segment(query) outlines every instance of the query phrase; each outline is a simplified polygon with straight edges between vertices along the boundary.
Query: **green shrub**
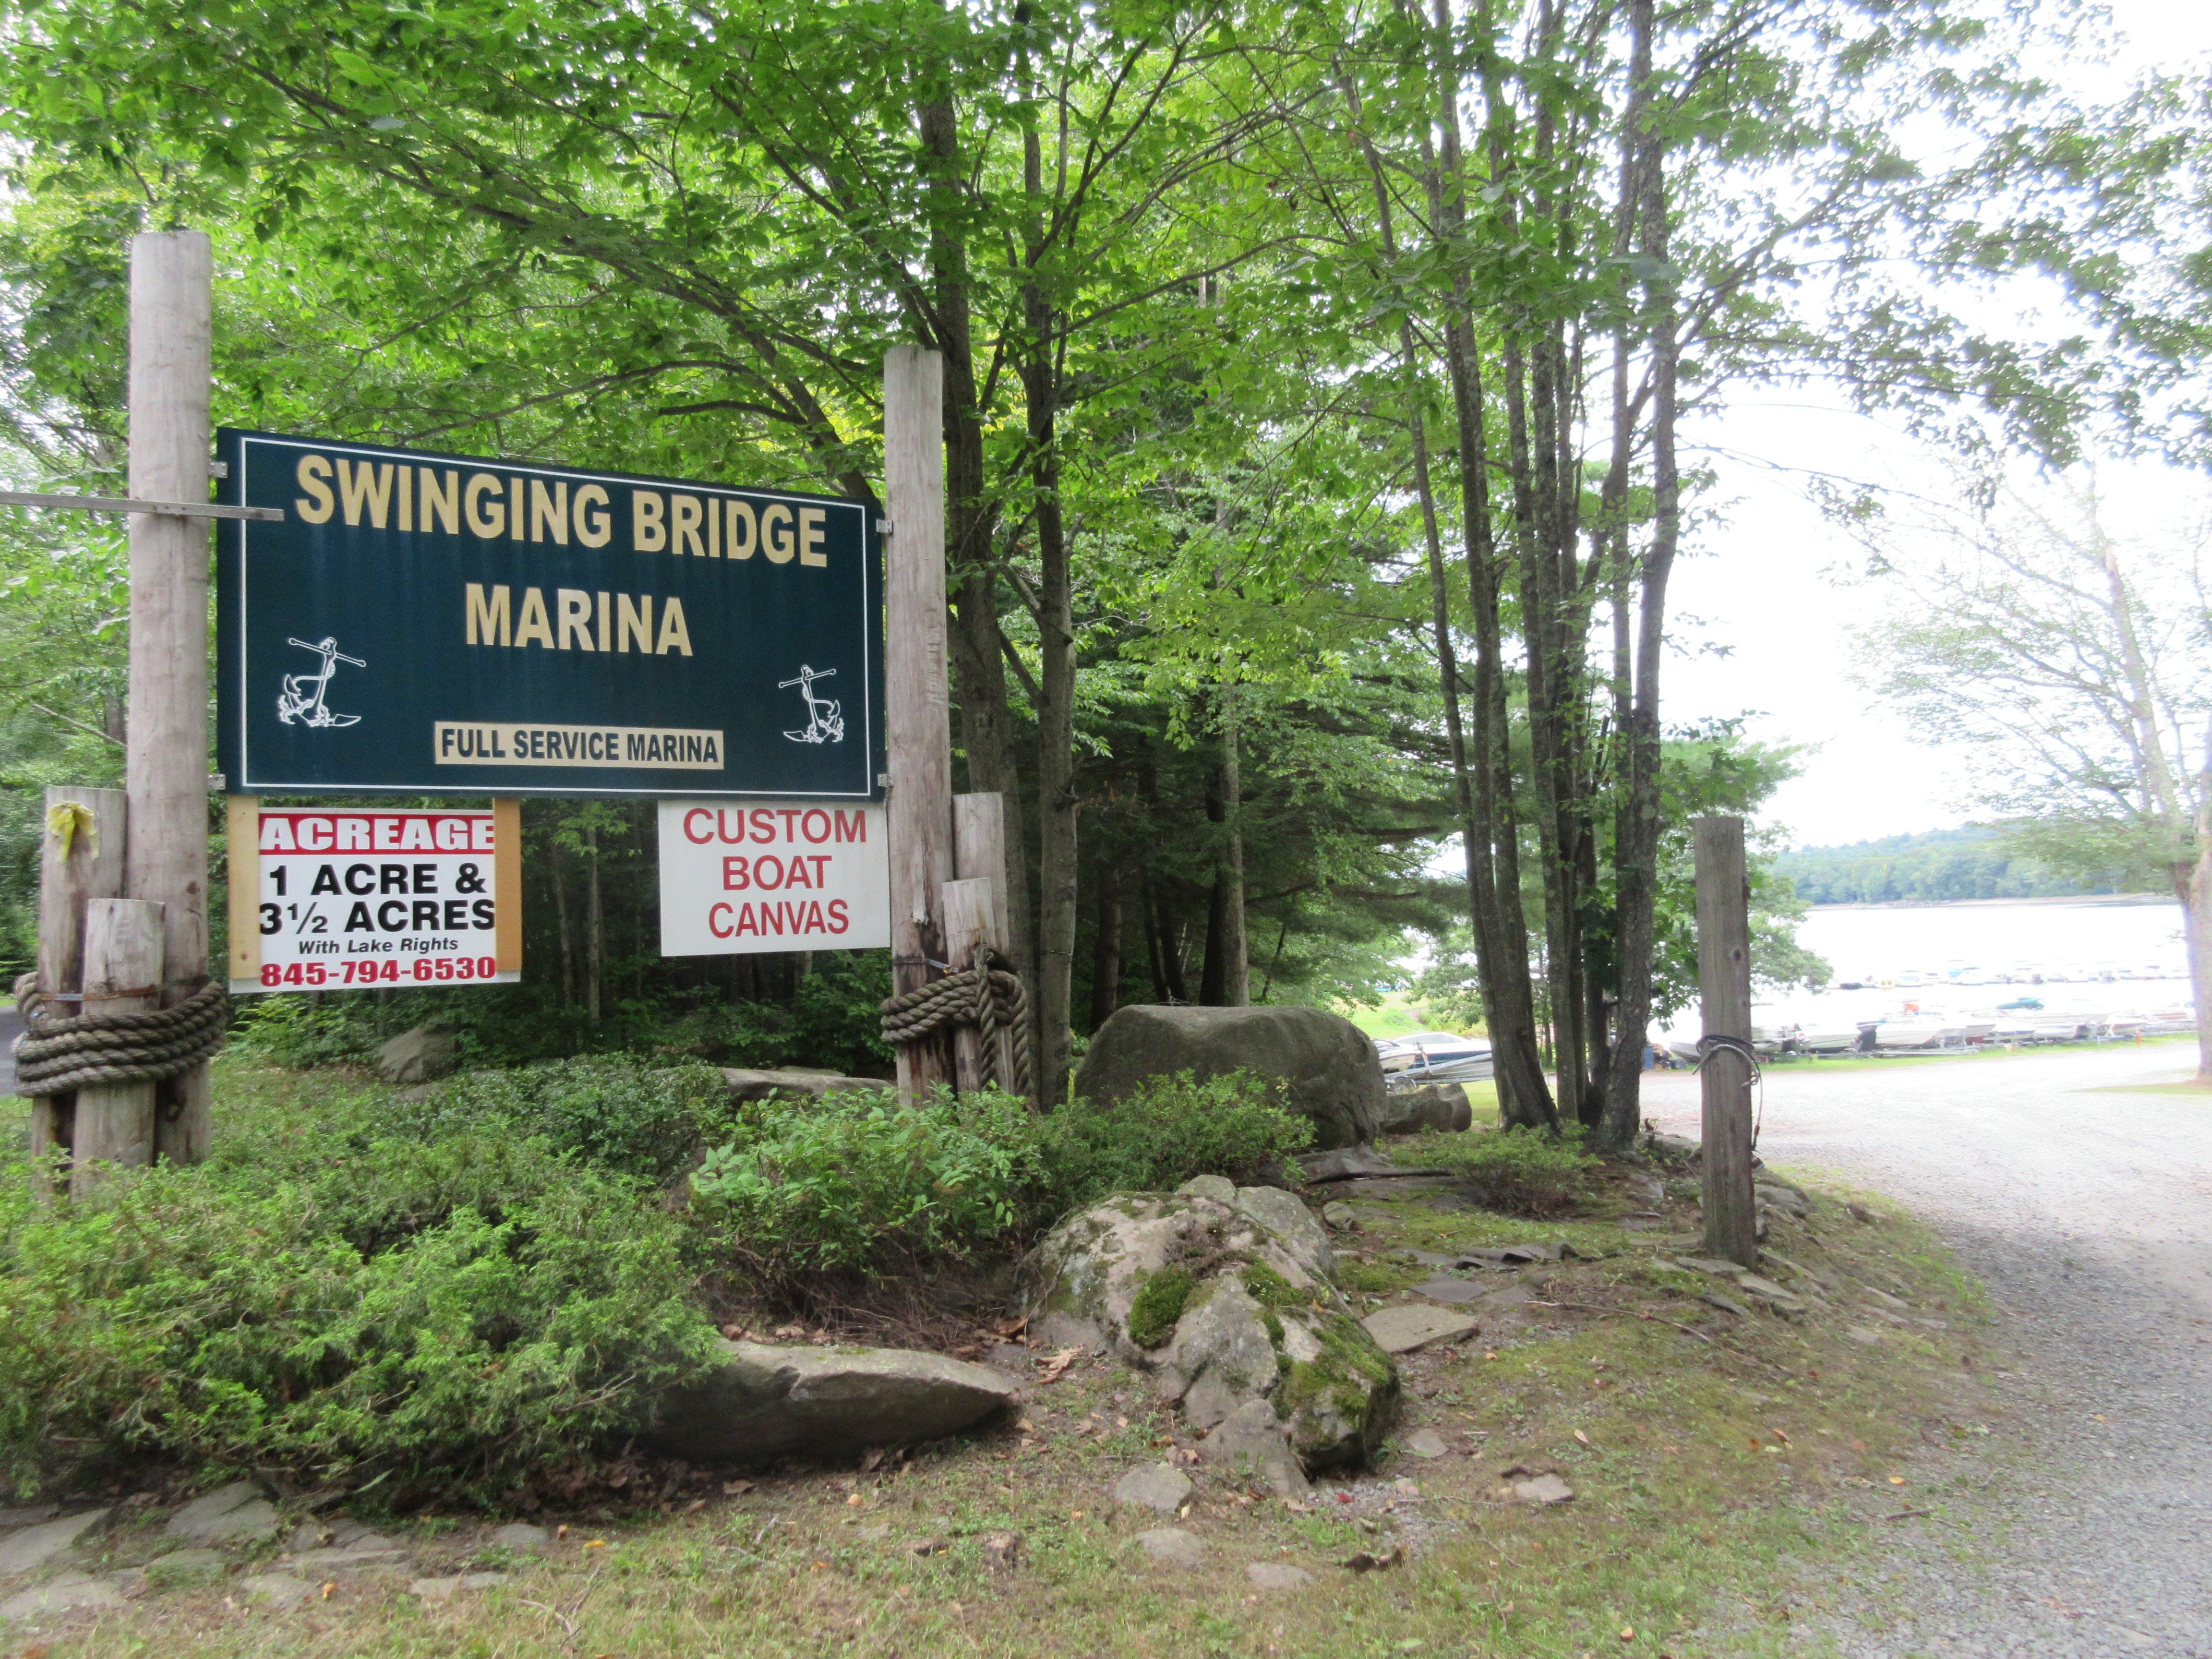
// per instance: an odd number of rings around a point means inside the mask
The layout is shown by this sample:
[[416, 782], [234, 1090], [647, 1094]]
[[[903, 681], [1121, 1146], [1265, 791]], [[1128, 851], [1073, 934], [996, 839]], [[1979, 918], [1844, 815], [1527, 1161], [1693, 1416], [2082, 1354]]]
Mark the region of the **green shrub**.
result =
[[1540, 1128], [1511, 1127], [1449, 1137], [1440, 1146], [1424, 1146], [1423, 1155], [1462, 1176], [1468, 1194], [1486, 1207], [1504, 1213], [1543, 1219], [1577, 1210], [1600, 1160], [1583, 1149], [1581, 1127], [1570, 1125], [1556, 1135]]
[[421, 1102], [395, 1102], [391, 1120], [395, 1131], [433, 1141], [457, 1131], [501, 1124], [615, 1172], [666, 1181], [689, 1166], [703, 1146], [728, 1133], [733, 1120], [726, 1083], [717, 1068], [695, 1060], [667, 1064], [619, 1054], [462, 1074]]
[[375, 1039], [343, 1002], [324, 1004], [298, 994], [250, 998], [242, 1002], [229, 1039], [229, 1048], [242, 1057], [264, 1060], [294, 1069], [305, 1069], [336, 1062], [365, 1059]]
[[803, 1102], [769, 1100], [747, 1105], [730, 1141], [710, 1151], [690, 1182], [695, 1208], [720, 1243], [767, 1285], [787, 1286], [802, 1273], [871, 1269], [971, 1255], [980, 1247], [1016, 1238], [1036, 1220], [1046, 1186], [1040, 1123], [1020, 1099], [995, 1092], [955, 1097], [941, 1089], [926, 1103], [907, 1109], [886, 1091], [858, 1091]]
[[[380, 1141], [361, 1158], [336, 1157], [321, 1179], [276, 1178], [260, 1166], [164, 1167], [115, 1176], [94, 1200], [40, 1207], [25, 1198], [26, 1170], [0, 1170], [0, 1454], [19, 1486], [36, 1480], [55, 1449], [161, 1451], [198, 1462], [294, 1469], [307, 1479], [357, 1480], [375, 1472], [410, 1486], [496, 1496], [534, 1467], [635, 1424], [658, 1389], [708, 1363], [713, 1332], [693, 1304], [681, 1225], [647, 1186], [561, 1160], [547, 1145], [479, 1133], [432, 1149]], [[494, 1211], [459, 1199], [497, 1193]]]
[[1312, 1143], [1312, 1124], [1282, 1103], [1281, 1083], [1241, 1070], [1199, 1081], [1190, 1072], [1149, 1079], [1129, 1097], [1111, 1105], [1076, 1100], [1046, 1121], [1046, 1154], [1056, 1196], [1069, 1209], [1114, 1190], [1170, 1190], [1196, 1175], [1213, 1174], [1247, 1182], [1272, 1166], [1296, 1176], [1295, 1154]]

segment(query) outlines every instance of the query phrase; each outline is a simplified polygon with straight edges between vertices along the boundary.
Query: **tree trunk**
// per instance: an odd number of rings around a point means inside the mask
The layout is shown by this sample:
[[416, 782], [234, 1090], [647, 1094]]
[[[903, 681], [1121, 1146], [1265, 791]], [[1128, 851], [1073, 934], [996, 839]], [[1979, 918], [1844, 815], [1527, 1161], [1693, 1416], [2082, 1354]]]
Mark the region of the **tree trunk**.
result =
[[589, 1022], [596, 1026], [602, 1019], [602, 992], [605, 951], [605, 932], [597, 823], [587, 820], [583, 835], [586, 863], [586, 909], [584, 968], [586, 1012]]
[[1060, 399], [1055, 308], [1035, 276], [1043, 258], [1042, 184], [1040, 141], [1033, 118], [1024, 137], [1024, 193], [1031, 210], [1027, 231], [1030, 277], [1022, 291], [1025, 338], [1022, 358], [1036, 532], [1040, 558], [1036, 619], [1040, 644], [1037, 720], [1039, 860], [1036, 1012], [1038, 1064], [1035, 1080], [1040, 1105], [1048, 1109], [1062, 1099], [1072, 1060], [1072, 989], [1079, 885], [1079, 811], [1073, 736], [1076, 665], [1073, 624], [1072, 566], [1060, 495], [1056, 414]]
[[1096, 876], [1097, 900], [1091, 991], [1091, 1026], [1094, 1031], [1117, 1010], [1122, 968], [1123, 907], [1121, 873], [1114, 866], [1102, 866]]
[[[1537, 1045], [1526, 920], [1521, 901], [1517, 825], [1514, 811], [1498, 556], [1492, 530], [1480, 368], [1464, 267], [1455, 276], [1445, 328], [1446, 362], [1453, 398], [1475, 656], [1468, 731], [1474, 813], [1467, 849], [1471, 918], [1502, 1116], [1508, 1125], [1556, 1125], [1557, 1116]], [[1451, 49], [1453, 21], [1448, 0], [1436, 0], [1435, 46], [1440, 88], [1440, 176], [1435, 210], [1445, 241], [1455, 246], [1465, 240], [1464, 172], [1459, 141], [1458, 73]], [[1508, 177], [1503, 100], [1495, 89], [1494, 46], [1485, 34], [1479, 40], [1492, 106], [1491, 165], [1493, 179]]]
[[[1598, 1137], [1601, 1146], [1616, 1150], [1627, 1146], [1640, 1127], [1640, 1083], [1650, 1022], [1656, 927], [1656, 862], [1661, 829], [1659, 694], [1667, 586], [1679, 539], [1680, 489], [1676, 445], [1678, 349], [1674, 296], [1670, 286], [1656, 278], [1646, 284], [1652, 396], [1652, 532], [1640, 582], [1632, 708], [1622, 735], [1626, 774], [1615, 827], [1616, 949], [1620, 981], [1605, 1110]], [[1663, 262], [1669, 243], [1662, 136], [1649, 115], [1655, 0], [1630, 0], [1633, 95], [1628, 129], [1635, 147], [1633, 199], [1639, 252]], [[1618, 578], [1616, 605], [1625, 605], [1626, 574]]]
[[562, 852], [556, 836], [550, 838], [548, 860], [554, 893], [561, 969], [562, 1005], [565, 1010], [576, 1005], [577, 989], [576, 960], [567, 885], [562, 870]]
[[1249, 970], [1243, 846], [1241, 830], [1242, 794], [1237, 696], [1234, 688], [1224, 686], [1219, 691], [1222, 725], [1220, 770], [1223, 811], [1222, 867], [1217, 882], [1224, 899], [1222, 938], [1223, 982], [1220, 1006], [1243, 1006], [1249, 1003]]

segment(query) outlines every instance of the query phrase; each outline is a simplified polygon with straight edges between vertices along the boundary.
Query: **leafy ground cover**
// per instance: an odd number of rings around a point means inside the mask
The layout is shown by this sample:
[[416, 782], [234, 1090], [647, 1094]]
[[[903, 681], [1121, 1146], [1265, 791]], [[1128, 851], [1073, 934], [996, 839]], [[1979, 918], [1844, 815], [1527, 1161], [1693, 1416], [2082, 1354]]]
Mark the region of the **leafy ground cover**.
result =
[[[1937, 1447], [2003, 1425], [1982, 1383], [1991, 1334], [1978, 1298], [1913, 1224], [1873, 1201], [1864, 1222], [1826, 1193], [1805, 1223], [1776, 1219], [1766, 1270], [1805, 1301], [1790, 1317], [1722, 1285], [1743, 1316], [1708, 1304], [1716, 1279], [1680, 1260], [1697, 1249], [1690, 1182], [1680, 1174], [1613, 1164], [1577, 1170], [1574, 1214], [1533, 1220], [1468, 1207], [1449, 1189], [1349, 1195], [1355, 1224], [1337, 1233], [1346, 1281], [1376, 1307], [1409, 1298], [1437, 1269], [1418, 1255], [1534, 1241], [1571, 1243], [1575, 1258], [1476, 1276], [1478, 1334], [1406, 1358], [1407, 1409], [1377, 1469], [1293, 1504], [1193, 1462], [1193, 1438], [1139, 1381], [1094, 1354], [1010, 1353], [996, 1322], [975, 1321], [969, 1343], [1030, 1372], [1021, 1416], [956, 1440], [841, 1466], [736, 1474], [632, 1462], [623, 1482], [542, 1498], [532, 1518], [566, 1533], [527, 1559], [492, 1542], [499, 1516], [447, 1504], [385, 1515], [377, 1496], [295, 1492], [287, 1515], [357, 1513], [408, 1548], [404, 1563], [330, 1576], [300, 1607], [269, 1609], [241, 1589], [245, 1576], [283, 1565], [284, 1538], [233, 1556], [206, 1583], [143, 1591], [126, 1605], [8, 1634], [5, 1651], [59, 1659], [112, 1656], [537, 1656], [1205, 1654], [1694, 1655], [1780, 1651], [1824, 1562], [1844, 1574], [1859, 1544], [1953, 1502]], [[1200, 1541], [1195, 1569], [1157, 1563], [1133, 1540], [1170, 1517], [1115, 1507], [1113, 1487], [1127, 1470], [1160, 1461], [1188, 1468], [1198, 1484], [1177, 1525]], [[180, 1466], [94, 1547], [82, 1570], [128, 1566], [155, 1548], [165, 1505], [192, 1484]], [[257, 1073], [264, 1133], [308, 1133], [332, 1082]], [[484, 1569], [504, 1576], [441, 1602], [410, 1592], [414, 1580]], [[1467, 1137], [1427, 1135], [1398, 1148], [1407, 1164], [1464, 1157]], [[1510, 1496], [1514, 1480], [1556, 1474], [1573, 1500], [1536, 1507]], [[1299, 1567], [1310, 1578], [1291, 1589], [1262, 1589], [1247, 1572], [1255, 1563]], [[782, 1330], [783, 1340], [833, 1340], [828, 1325]]]

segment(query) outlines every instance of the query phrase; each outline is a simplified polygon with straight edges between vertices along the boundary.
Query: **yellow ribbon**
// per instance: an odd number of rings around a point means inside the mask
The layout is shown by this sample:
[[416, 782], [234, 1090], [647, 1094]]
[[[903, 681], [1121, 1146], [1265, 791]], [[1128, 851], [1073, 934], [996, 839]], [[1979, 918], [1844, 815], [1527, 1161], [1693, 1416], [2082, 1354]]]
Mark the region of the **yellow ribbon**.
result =
[[96, 848], [98, 840], [96, 817], [92, 809], [80, 803], [65, 801], [52, 806], [46, 816], [47, 830], [59, 841], [61, 856], [65, 862], [69, 857], [75, 837], [81, 832], [86, 836], [88, 847]]

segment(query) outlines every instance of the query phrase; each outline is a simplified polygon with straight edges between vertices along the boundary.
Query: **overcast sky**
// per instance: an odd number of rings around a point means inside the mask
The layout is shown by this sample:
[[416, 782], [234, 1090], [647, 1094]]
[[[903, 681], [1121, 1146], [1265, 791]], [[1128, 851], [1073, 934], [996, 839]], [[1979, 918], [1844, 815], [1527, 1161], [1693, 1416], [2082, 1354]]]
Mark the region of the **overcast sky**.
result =
[[[1826, 524], [1801, 493], [1803, 470], [1838, 472], [1895, 488], [1941, 491], [1942, 464], [1890, 427], [1856, 416], [1813, 388], [1739, 395], [1727, 415], [1685, 435], [1708, 452], [1718, 471], [1725, 521], [1704, 527], [1673, 582], [1672, 610], [1702, 624], [1680, 629], [1684, 639], [1726, 641], [1729, 654], [1673, 657], [1662, 695], [1668, 723], [1748, 714], [1753, 736], [1809, 746], [1802, 776], [1784, 787], [1765, 817], [1801, 845], [1828, 844], [1958, 825], [1967, 821], [1959, 756], [1919, 743], [1908, 727], [1850, 684], [1849, 623], [1881, 601], [1878, 588], [1842, 586], [1823, 573], [1854, 562], [1854, 544]], [[2108, 75], [2116, 91], [2136, 63], [2166, 66], [2212, 55], [2212, 6], [2201, 0], [2111, 0], [2110, 9], [2126, 41]], [[2138, 470], [2107, 473], [2102, 483], [2136, 507], [2135, 528], [2152, 528], [2160, 514], [2185, 509], [2190, 486]], [[2076, 92], [2091, 93], [2102, 76], [2075, 70], [2069, 77]]]

